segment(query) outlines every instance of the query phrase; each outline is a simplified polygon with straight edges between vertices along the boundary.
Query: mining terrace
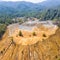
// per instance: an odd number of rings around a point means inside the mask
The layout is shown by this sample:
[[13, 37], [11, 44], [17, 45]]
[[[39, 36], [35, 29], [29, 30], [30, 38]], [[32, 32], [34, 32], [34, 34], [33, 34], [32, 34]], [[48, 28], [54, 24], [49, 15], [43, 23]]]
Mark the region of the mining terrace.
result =
[[[50, 21], [30, 21], [26, 22], [20, 25], [21, 24], [15, 23], [17, 24], [12, 24], [7, 27], [7, 31], [5, 32], [4, 36], [0, 42], [0, 60], [60, 60], [60, 28], [56, 27], [58, 26], [52, 23], [54, 22]], [[19, 33], [20, 31], [20, 35]]]
[[[57, 25], [54, 25], [52, 21], [41, 21], [35, 20], [37, 21], [28, 21], [20, 25], [17, 23], [18, 24], [13, 24], [8, 26], [9, 32], [9, 36], [12, 37], [13, 37], [13, 39], [16, 44], [27, 45], [31, 45], [37, 43], [39, 41], [43, 41], [41, 40], [46, 39], [51, 35], [55, 34], [56, 30], [58, 29]], [[19, 36], [19, 32], [20, 30], [23, 35], [23, 37], [21, 36]], [[33, 35], [35, 32], [35, 36]], [[45, 36], [44, 37], [44, 35], [45, 35]]]

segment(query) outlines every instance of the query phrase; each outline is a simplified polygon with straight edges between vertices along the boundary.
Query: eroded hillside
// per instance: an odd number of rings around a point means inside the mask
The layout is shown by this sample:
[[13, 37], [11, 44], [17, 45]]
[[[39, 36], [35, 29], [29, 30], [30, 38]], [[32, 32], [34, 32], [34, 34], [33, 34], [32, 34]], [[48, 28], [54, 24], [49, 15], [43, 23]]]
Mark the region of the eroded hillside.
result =
[[[47, 33], [45, 32], [47, 34], [49, 35], [48, 38], [42, 38], [42, 40], [38, 37], [41, 37], [42, 32], [41, 34], [37, 33], [37, 36], [35, 36], [29, 35], [28, 37], [25, 31], [23, 31], [24, 35], [23, 33], [24, 36], [20, 37], [15, 35], [15, 32], [12, 36], [14, 37], [9, 37], [9, 34], [7, 33], [9, 33], [7, 29], [7, 31], [5, 35], [6, 35], [6, 38], [4, 37], [5, 38], [0, 41], [0, 60], [60, 60], [60, 28], [57, 29], [53, 35], [52, 32], [49, 31], [53, 31], [51, 30], [47, 30], [44, 28], [44, 32], [45, 30], [47, 31]], [[20, 39], [25, 40], [29, 42], [28, 44], [26, 43], [19, 43], [18, 44], [19, 40], [22, 40]], [[33, 43], [35, 39], [36, 42], [34, 44], [29, 44], [31, 39], [33, 40], [31, 42]], [[42, 30], [41, 29], [43, 30], [43, 28], [41, 28], [40, 29], [38, 32]], [[51, 35], [48, 34], [48, 32], [50, 33]], [[28, 34], [30, 33], [28, 32], [27, 32]], [[38, 30], [37, 28], [36, 31]], [[23, 42], [25, 41], [20, 41]], [[15, 39], [16, 37], [16, 41]], [[26, 40], [27, 39], [29, 40]]]

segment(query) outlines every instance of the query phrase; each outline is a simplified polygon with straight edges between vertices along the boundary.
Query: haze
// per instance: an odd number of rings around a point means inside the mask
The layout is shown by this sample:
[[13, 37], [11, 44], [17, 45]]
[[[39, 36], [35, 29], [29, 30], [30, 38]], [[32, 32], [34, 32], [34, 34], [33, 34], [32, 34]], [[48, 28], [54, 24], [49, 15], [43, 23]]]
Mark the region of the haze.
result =
[[36, 3], [42, 2], [47, 0], [0, 0], [1, 1], [15, 1], [13, 2], [20, 1], [24, 1]]

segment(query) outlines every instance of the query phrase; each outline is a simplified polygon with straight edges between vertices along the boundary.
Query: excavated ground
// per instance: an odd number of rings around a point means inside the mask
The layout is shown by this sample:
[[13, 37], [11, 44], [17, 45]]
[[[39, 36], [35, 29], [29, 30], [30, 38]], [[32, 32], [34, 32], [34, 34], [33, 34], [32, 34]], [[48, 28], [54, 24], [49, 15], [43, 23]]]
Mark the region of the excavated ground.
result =
[[[14, 34], [12, 34], [13, 39], [15, 43], [21, 45], [19, 44], [24, 45], [31, 45], [37, 43], [39, 41], [43, 41], [41, 40], [46, 39], [51, 35], [55, 34], [55, 33], [58, 28], [57, 26], [56, 28], [52, 27], [48, 28], [44, 26], [40, 26], [42, 27], [34, 27], [34, 28], [30, 30], [24, 29], [26, 30], [22, 29], [19, 29], [19, 28], [15, 30]], [[23, 36], [24, 37], [20, 36], [19, 35], [19, 31], [21, 31], [21, 32]], [[36, 36], [33, 36], [33, 34], [35, 31]], [[29, 26], [29, 28], [30, 28], [30, 27]], [[44, 35], [46, 36], [43, 36]]]
[[[59, 60], [60, 58], [60, 28], [54, 30], [50, 29], [47, 29], [43, 27], [42, 27], [38, 29], [36, 28], [32, 31], [31, 32], [22, 30], [21, 29], [23, 36], [24, 37], [18, 36], [19, 29], [15, 29], [17, 30], [13, 32], [15, 33], [11, 35], [13, 36], [9, 36], [9, 31], [8, 29], [4, 36], [0, 42], [0, 60]], [[36, 36], [32, 36], [32, 32], [36, 32]], [[43, 34], [46, 34], [46, 37], [43, 37]]]

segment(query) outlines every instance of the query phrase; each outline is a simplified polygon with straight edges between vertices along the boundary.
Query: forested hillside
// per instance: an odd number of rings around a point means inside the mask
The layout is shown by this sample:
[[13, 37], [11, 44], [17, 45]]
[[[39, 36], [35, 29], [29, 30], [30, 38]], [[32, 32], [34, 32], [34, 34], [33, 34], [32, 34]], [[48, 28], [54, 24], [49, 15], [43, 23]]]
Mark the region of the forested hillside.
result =
[[[23, 16], [28, 17], [34, 17], [45, 20], [48, 19], [52, 19], [50, 20], [56, 19], [60, 19], [60, 1], [58, 0], [53, 0], [55, 1], [50, 0], [46, 0], [48, 1], [45, 1], [41, 3], [35, 3], [20, 1], [22, 2], [0, 2], [0, 20], [3, 20], [1, 21], [8, 19], [6, 18], [12, 19], [10, 18], [21, 17], [25, 17]], [[3, 17], [5, 18], [2, 18]]]
[[[46, 0], [46, 1], [39, 3], [35, 3], [22, 1], [20, 2], [21, 1], [15, 2], [10, 2], [0, 1], [0, 24], [1, 22], [0, 27], [3, 27], [1, 30], [2, 32], [0, 34], [3, 35], [1, 34], [5, 32], [2, 30], [6, 30], [5, 27], [6, 29], [5, 25], [6, 26], [10, 24], [15, 22], [11, 20], [14, 18], [21, 17], [30, 17], [28, 18], [32, 17], [39, 18], [37, 19], [44, 20], [60, 20], [60, 0], [53, 0], [55, 1], [51, 0]], [[25, 20], [26, 20], [26, 19], [25, 18]], [[2, 24], [4, 25], [1, 25]]]

